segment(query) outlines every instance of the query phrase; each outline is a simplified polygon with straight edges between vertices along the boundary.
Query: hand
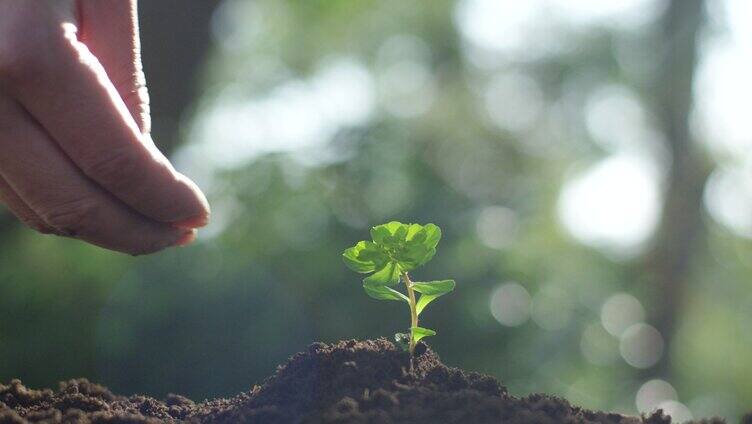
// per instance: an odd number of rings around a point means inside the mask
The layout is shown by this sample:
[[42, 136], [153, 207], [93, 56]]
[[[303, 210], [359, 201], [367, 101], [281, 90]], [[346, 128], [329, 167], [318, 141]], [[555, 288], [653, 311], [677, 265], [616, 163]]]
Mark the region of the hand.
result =
[[136, 255], [154, 252], [170, 246], [190, 243], [195, 237], [196, 228], [206, 224], [209, 214], [208, 202], [194, 183], [176, 171], [154, 145], [149, 135], [150, 122], [147, 91], [141, 65], [135, 0], [0, 0], [0, 200], [24, 223], [40, 232], [74, 237], [105, 248]]

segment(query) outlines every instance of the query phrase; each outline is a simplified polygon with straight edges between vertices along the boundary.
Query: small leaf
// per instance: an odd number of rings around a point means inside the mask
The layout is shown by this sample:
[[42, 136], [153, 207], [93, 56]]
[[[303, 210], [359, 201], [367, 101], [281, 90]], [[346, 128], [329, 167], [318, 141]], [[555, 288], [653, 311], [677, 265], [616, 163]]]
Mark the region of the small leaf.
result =
[[431, 223], [424, 226], [424, 230], [426, 234], [426, 238], [424, 244], [430, 249], [435, 249], [439, 242], [442, 234], [441, 229], [437, 226]]
[[351, 270], [360, 273], [366, 273], [373, 272], [376, 268], [375, 263], [371, 260], [362, 260], [358, 258], [359, 254], [366, 248], [365, 241], [360, 241], [354, 246], [345, 250], [342, 255], [345, 263]]
[[389, 260], [388, 255], [381, 246], [373, 242], [369, 241], [363, 241], [364, 245], [363, 249], [359, 251], [358, 259], [362, 261], [371, 261], [375, 263], [378, 270]]
[[396, 244], [404, 243], [406, 239], [408, 232], [408, 225], [404, 224], [400, 224], [400, 225], [395, 231], [393, 237], [394, 240]]
[[[425, 246], [426, 236], [427, 238], [427, 232], [426, 227], [421, 227], [421, 229], [411, 237], [409, 241], [412, 243], [424, 245]], [[427, 246], [426, 246], [427, 249], [429, 247]]]
[[436, 252], [435, 248], [429, 248], [423, 243], [416, 241], [418, 236], [417, 234], [415, 239], [407, 241], [405, 247], [392, 256], [399, 261], [403, 271], [409, 271], [423, 265], [432, 259]]
[[395, 234], [399, 228], [404, 226], [406, 225], [398, 221], [391, 221], [388, 223], [383, 225], [388, 228], [391, 234]]
[[[414, 240], [412, 239], [425, 228], [421, 224], [417, 224], [410, 224], [407, 231], [406, 240], [409, 241]], [[425, 232], [421, 233], [425, 235]]]
[[413, 283], [412, 288], [421, 294], [421, 295], [416, 304], [416, 312], [419, 316], [427, 305], [439, 297], [454, 290], [456, 284], [454, 280], [439, 280], [441, 281], [421, 282]]
[[389, 236], [393, 235], [385, 225], [379, 225], [371, 228], [370, 232], [373, 242], [377, 244], [383, 244]]
[[373, 286], [390, 286], [399, 282], [401, 269], [399, 265], [395, 262], [388, 262], [383, 268], [363, 280], [364, 285]]
[[419, 265], [423, 265], [428, 262], [433, 258], [436, 253], [436, 249], [434, 248], [433, 248], [429, 250], [429, 251], [421, 260], [419, 264]]
[[381, 246], [369, 241], [365, 241], [365, 248], [359, 252], [358, 258], [360, 261], [369, 262], [373, 262], [375, 266], [374, 269], [379, 270], [383, 268], [390, 260], [388, 252]]
[[441, 280], [426, 282], [413, 282], [412, 287], [414, 290], [420, 293], [430, 295], [442, 295], [453, 291], [456, 285], [455, 281], [450, 279], [451, 280]]
[[[385, 224], [378, 225], [371, 228], [370, 232], [374, 243], [383, 244], [389, 242], [402, 227], [406, 227], [406, 225], [401, 223], [397, 221], [392, 221]], [[405, 228], [405, 235], [407, 230]]]
[[416, 343], [425, 337], [432, 336], [438, 334], [433, 330], [421, 327], [411, 327], [410, 330], [413, 338]]
[[409, 250], [409, 254], [416, 267], [421, 266], [428, 262], [432, 259], [436, 252], [436, 248], [428, 248], [424, 245], [418, 245]]
[[389, 300], [404, 301], [409, 303], [409, 299], [403, 294], [398, 291], [386, 286], [370, 286], [364, 284], [363, 287], [367, 295], [375, 299], [382, 300]]

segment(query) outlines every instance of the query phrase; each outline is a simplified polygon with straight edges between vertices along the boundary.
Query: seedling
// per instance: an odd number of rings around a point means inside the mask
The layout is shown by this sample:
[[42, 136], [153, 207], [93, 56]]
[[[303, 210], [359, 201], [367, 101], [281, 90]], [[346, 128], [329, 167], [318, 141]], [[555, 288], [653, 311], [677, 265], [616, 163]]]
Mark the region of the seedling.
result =
[[[416, 343], [425, 337], [436, 335], [436, 331], [419, 326], [419, 316], [429, 303], [454, 289], [455, 280], [442, 280], [426, 282], [415, 282], [410, 279], [409, 272], [425, 264], [432, 259], [436, 252], [436, 248], [441, 236], [441, 229], [433, 224], [422, 225], [416, 224], [405, 224], [395, 221], [373, 227], [369, 230], [373, 241], [360, 241], [354, 246], [345, 250], [342, 255], [346, 265], [355, 272], [371, 275], [363, 279], [363, 287], [367, 295], [378, 300], [404, 301], [409, 305], [411, 321], [408, 333], [396, 333], [395, 340], [410, 352], [411, 358], [414, 353]], [[401, 281], [405, 284], [406, 294], [392, 288]], [[416, 292], [421, 296], [416, 300]]]

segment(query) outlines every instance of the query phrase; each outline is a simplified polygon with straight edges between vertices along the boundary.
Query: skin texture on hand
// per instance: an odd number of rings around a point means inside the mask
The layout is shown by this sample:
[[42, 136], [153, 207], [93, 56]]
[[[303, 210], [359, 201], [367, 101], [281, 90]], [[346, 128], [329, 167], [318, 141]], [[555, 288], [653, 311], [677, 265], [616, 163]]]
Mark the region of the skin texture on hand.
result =
[[196, 228], [207, 224], [210, 209], [205, 197], [192, 181], [176, 171], [151, 140], [148, 96], [141, 64], [135, 0], [0, 0], [0, 201], [26, 225], [41, 232], [74, 237], [105, 248], [135, 255], [151, 253], [170, 246], [188, 244], [195, 238]]

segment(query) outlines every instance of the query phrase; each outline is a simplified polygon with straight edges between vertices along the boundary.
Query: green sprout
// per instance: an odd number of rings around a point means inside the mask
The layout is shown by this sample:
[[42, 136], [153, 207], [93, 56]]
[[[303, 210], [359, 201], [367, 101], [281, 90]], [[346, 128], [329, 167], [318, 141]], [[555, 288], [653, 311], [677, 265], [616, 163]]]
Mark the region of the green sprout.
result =
[[[363, 287], [368, 296], [380, 300], [404, 301], [410, 306], [411, 325], [408, 333], [399, 333], [395, 335], [396, 341], [408, 349], [412, 357], [417, 342], [425, 337], [436, 335], [436, 331], [419, 326], [419, 316], [428, 304], [439, 297], [453, 290], [455, 286], [455, 280], [442, 280], [426, 282], [415, 282], [410, 279], [409, 272], [425, 264], [432, 259], [441, 236], [441, 229], [433, 224], [422, 225], [418, 224], [405, 224], [395, 221], [373, 227], [369, 230], [373, 241], [361, 241], [344, 251], [342, 256], [346, 265], [355, 272], [371, 275], [363, 279]], [[406, 295], [392, 287], [398, 284], [402, 280], [406, 289]], [[416, 292], [421, 296], [416, 300]]]

